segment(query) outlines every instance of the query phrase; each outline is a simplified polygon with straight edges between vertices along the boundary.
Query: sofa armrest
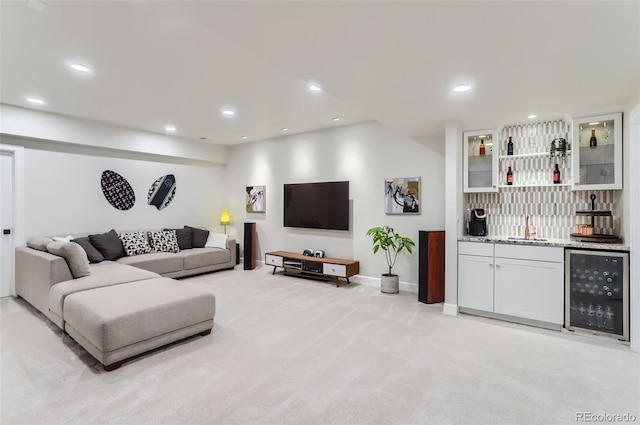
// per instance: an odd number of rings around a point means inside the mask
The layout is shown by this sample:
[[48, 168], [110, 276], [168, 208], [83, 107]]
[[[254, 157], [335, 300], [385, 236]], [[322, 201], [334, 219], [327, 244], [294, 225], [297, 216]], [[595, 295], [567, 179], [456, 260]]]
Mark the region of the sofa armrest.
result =
[[236, 240], [232, 238], [227, 238], [226, 244], [226, 248], [230, 250], [231, 256], [231, 264], [235, 265], [236, 263]]
[[65, 260], [66, 259], [45, 252], [26, 247], [18, 247], [15, 251], [15, 287], [17, 295], [23, 298], [36, 308], [47, 315], [48, 307], [48, 300], [50, 288], [57, 283], [74, 279]]

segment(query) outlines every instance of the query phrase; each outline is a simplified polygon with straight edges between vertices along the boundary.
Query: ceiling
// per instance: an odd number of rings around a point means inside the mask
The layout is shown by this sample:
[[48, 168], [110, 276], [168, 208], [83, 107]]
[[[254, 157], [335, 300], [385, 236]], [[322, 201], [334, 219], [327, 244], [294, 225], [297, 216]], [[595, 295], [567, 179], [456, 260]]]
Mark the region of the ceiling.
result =
[[[375, 119], [404, 136], [415, 137], [444, 133], [445, 121], [455, 120], [468, 130], [526, 122], [528, 114], [537, 114], [535, 121], [560, 118], [567, 112], [624, 107], [640, 99], [640, 1], [562, 2], [350, 1], [224, 2], [202, 1], [47, 1], [43, 11], [27, 5], [39, 0], [0, 1], [0, 103], [94, 120], [163, 134], [167, 125], [175, 125], [177, 136], [225, 146]], [[71, 62], [87, 65], [92, 72], [82, 74], [70, 69]], [[452, 93], [454, 85], [469, 83], [473, 88], [467, 93]], [[232, 106], [237, 114], [231, 118], [222, 116], [220, 110]], [[321, 83], [322, 93], [310, 93], [308, 83]], [[31, 105], [25, 98], [38, 97], [46, 101], [45, 105]]]

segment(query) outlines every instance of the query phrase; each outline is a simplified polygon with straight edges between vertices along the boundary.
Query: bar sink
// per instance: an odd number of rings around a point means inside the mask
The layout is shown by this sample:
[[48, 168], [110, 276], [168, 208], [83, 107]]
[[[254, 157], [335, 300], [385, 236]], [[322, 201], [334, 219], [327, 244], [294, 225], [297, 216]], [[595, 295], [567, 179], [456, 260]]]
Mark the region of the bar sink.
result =
[[536, 241], [543, 242], [548, 240], [544, 238], [536, 238], [532, 237], [528, 238], [520, 237], [509, 237], [506, 239], [510, 240], [529, 241]]

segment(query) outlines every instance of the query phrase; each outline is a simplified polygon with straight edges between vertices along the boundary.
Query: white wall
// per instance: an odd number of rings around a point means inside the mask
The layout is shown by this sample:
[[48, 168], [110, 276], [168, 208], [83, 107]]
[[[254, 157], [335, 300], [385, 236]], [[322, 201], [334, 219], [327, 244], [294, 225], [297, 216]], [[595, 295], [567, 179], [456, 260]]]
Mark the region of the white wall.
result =
[[[418, 230], [444, 230], [444, 142], [442, 137], [417, 141], [393, 134], [377, 123], [370, 122], [238, 146], [230, 149], [225, 181], [228, 196], [226, 202], [230, 210], [232, 221], [231, 233], [243, 239], [243, 221], [257, 221], [258, 243], [258, 259], [263, 259], [264, 253], [273, 250], [285, 250], [299, 252], [306, 248], [324, 249], [328, 256], [360, 260], [360, 276], [378, 279], [381, 273], [386, 272], [386, 263], [382, 254], [373, 255], [371, 239], [365, 233], [371, 227], [389, 224], [404, 236], [410, 237], [418, 244]], [[283, 228], [283, 184], [293, 183], [350, 180], [351, 218], [350, 231], [326, 231]], [[386, 177], [422, 177], [421, 200], [422, 214], [410, 216], [384, 215], [384, 181]], [[401, 289], [416, 290], [418, 260], [417, 248], [413, 255], [402, 254], [393, 270], [404, 284]], [[266, 185], [266, 214], [245, 213], [245, 186]]]

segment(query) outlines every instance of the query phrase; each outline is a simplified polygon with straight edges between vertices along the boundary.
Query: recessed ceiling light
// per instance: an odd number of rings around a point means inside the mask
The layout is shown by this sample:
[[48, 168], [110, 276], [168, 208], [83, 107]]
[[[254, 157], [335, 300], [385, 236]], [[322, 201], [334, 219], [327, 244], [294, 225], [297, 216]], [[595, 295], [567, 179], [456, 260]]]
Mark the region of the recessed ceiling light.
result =
[[41, 99], [32, 97], [30, 97], [26, 98], [26, 100], [33, 104], [42, 105], [46, 104], [45, 103], [45, 101]]
[[531, 114], [526, 118], [531, 119], [535, 118], [538, 116], [534, 114]]
[[312, 92], [321, 92], [322, 90], [322, 89], [321, 85], [315, 82], [312, 82], [308, 84], [308, 89]]
[[248, 139], [248, 136], [242, 136], [242, 139]]
[[470, 90], [472, 86], [468, 85], [460, 85], [455, 87], [454, 87], [453, 91], [456, 92], [465, 92]]
[[597, 125], [601, 123], [599, 122], [592, 122], [587, 125]]
[[485, 135], [479, 135], [478, 137], [482, 139], [488, 137]]
[[340, 121], [340, 118], [338, 117], [333, 117], [332, 120], [335, 121]]
[[284, 127], [280, 129], [282, 130], [280, 131], [288, 131], [288, 128]]
[[231, 117], [235, 116], [236, 111], [232, 108], [227, 108], [229, 107], [221, 109], [221, 114], [226, 117]]
[[90, 69], [87, 67], [83, 65], [79, 64], [71, 64], [70, 67], [75, 70], [81, 72], [90, 72]]
[[174, 132], [176, 131], [176, 127], [171, 125], [167, 125], [166, 127], [165, 125], [165, 130], [168, 132]]

